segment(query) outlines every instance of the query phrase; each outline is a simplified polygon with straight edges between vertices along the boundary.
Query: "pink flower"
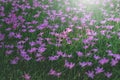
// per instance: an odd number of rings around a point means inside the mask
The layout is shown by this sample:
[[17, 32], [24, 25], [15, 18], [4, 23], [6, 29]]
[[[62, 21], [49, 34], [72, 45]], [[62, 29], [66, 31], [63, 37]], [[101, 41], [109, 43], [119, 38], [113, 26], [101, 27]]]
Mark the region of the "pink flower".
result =
[[103, 65], [109, 62], [109, 59], [105, 58], [101, 59], [100, 58], [99, 62], [102, 66]]
[[59, 58], [58, 54], [56, 57], [56, 55], [54, 56], [49, 56], [49, 60], [52, 61], [60, 59]]
[[68, 12], [70, 12], [71, 8], [69, 7], [67, 7], [66, 10]]
[[46, 48], [44, 47], [39, 47], [38, 50], [38, 52], [42, 53], [46, 51]]
[[77, 15], [76, 17], [75, 15], [72, 19], [72, 21], [77, 21], [78, 19]]
[[0, 33], [0, 41], [3, 40], [4, 40], [5, 36], [4, 34]]
[[113, 54], [113, 56], [116, 60], [120, 60], [120, 54]]
[[88, 49], [90, 47], [86, 45], [82, 47], [85, 49]]
[[109, 72], [105, 72], [107, 73], [104, 73], [107, 78], [110, 78], [112, 75], [113, 74]]
[[72, 69], [75, 65], [75, 63], [70, 62], [69, 63], [66, 59], [65, 62], [64, 66], [67, 68]]
[[12, 64], [17, 64], [20, 59], [19, 57], [15, 57], [14, 59], [9, 62]]
[[95, 75], [94, 76], [94, 71], [89, 71], [85, 73], [87, 74], [87, 76], [93, 79]]
[[66, 28], [66, 32], [68, 33], [72, 31], [72, 29], [70, 28]]
[[25, 73], [22, 77], [26, 80], [30, 80], [31, 76], [30, 75]]
[[32, 46], [36, 45], [36, 42], [32, 41], [33, 42], [29, 42], [30, 46]]
[[57, 55], [59, 56], [62, 56], [63, 54], [63, 52], [61, 51], [57, 51]]
[[7, 50], [4, 52], [8, 55], [12, 54], [13, 50]]
[[95, 68], [95, 70], [96, 72], [94, 73], [98, 74], [104, 72], [104, 69], [99, 67]]
[[39, 12], [32, 17], [37, 18], [39, 17], [41, 12]]
[[100, 58], [100, 56], [94, 55], [94, 58], [95, 60], [99, 60]]
[[114, 26], [109, 25], [104, 27], [106, 27], [106, 29], [113, 29]]
[[87, 66], [87, 63], [85, 62], [79, 62], [79, 64], [82, 68], [83, 67]]
[[48, 74], [51, 75], [55, 75], [56, 73], [56, 71], [52, 69], [51, 69]]
[[110, 61], [111, 65], [111, 66], [115, 66], [118, 62], [118, 60], [112, 59], [111, 63]]
[[44, 24], [41, 24], [38, 26], [37, 27], [38, 30], [41, 30], [47, 27], [49, 25], [46, 23], [42, 23]]
[[54, 76], [60, 77], [62, 73], [60, 72], [58, 72], [53, 69], [51, 69], [48, 74]]
[[76, 52], [79, 57], [83, 56], [83, 53], [79, 51], [77, 52]]
[[17, 27], [14, 23], [13, 28], [14, 29], [18, 28]]
[[92, 62], [79, 62], [79, 65], [82, 67], [88, 66], [92, 66]]

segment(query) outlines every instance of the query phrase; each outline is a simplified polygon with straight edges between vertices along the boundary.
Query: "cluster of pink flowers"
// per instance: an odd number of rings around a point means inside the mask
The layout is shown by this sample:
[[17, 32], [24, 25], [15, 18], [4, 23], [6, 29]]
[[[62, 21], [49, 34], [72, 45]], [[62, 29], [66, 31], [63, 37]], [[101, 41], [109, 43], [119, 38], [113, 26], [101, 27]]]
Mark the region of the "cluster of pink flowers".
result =
[[[62, 59], [64, 64], [62, 67], [70, 69], [70, 70], [79, 65], [80, 69], [89, 67], [93, 70], [86, 70], [84, 74], [93, 79], [97, 74], [103, 73], [108, 78], [112, 77], [113, 73], [106, 70], [105, 70], [103, 66], [107, 64], [111, 66], [113, 68], [119, 63], [120, 59], [120, 54], [113, 51], [115, 49], [112, 49], [113, 45], [107, 41], [103, 41], [106, 40], [110, 40], [113, 36], [117, 36], [118, 40], [120, 39], [120, 34], [119, 30], [114, 32], [114, 28], [115, 30], [117, 26], [109, 23], [112, 22], [116, 24], [120, 23], [120, 18], [114, 14], [119, 14], [120, 16], [120, 13], [118, 13], [120, 5], [119, 6], [120, 0], [115, 0], [116, 4], [113, 3], [114, 0], [96, 0], [95, 3], [90, 3], [89, 6], [96, 6], [96, 9], [97, 7], [100, 12], [100, 16], [97, 12], [97, 15], [101, 17], [101, 19], [93, 18], [96, 14], [93, 10], [89, 11], [87, 11], [87, 6], [83, 3], [77, 0], [72, 4], [70, 0], [56, 0], [57, 3], [54, 2], [54, 0], [32, 0], [32, 5], [29, 0], [0, 0], [0, 47], [1, 51], [4, 47], [4, 52], [5, 56], [8, 56], [15, 55], [9, 60], [10, 64], [14, 65], [19, 64], [20, 61], [28, 61], [35, 60], [36, 62], [47, 61], [53, 62]], [[52, 76], [56, 76], [59, 77], [62, 75], [62, 71], [56, 72], [58, 71], [51, 68], [48, 74]], [[22, 77], [26, 80], [30, 80], [31, 76], [28, 74], [24, 74]], [[98, 66], [93, 69], [91, 68], [96, 64], [98, 64]], [[111, 11], [107, 11], [106, 7], [110, 7]], [[58, 50], [52, 50], [53, 45]], [[65, 51], [60, 50], [60, 49], [65, 47]], [[70, 61], [68, 60], [79, 59], [76, 61]], [[104, 53], [100, 53], [103, 51], [100, 49], [103, 49]], [[43, 55], [49, 51], [47, 55]], [[105, 50], [101, 47], [105, 47], [106, 52]], [[45, 1], [47, 1], [47, 4], [45, 4]], [[69, 52], [72, 50], [73, 48], [73, 52]], [[67, 49], [67, 46], [71, 46], [69, 47]], [[100, 6], [99, 9], [97, 6]], [[76, 5], [74, 6], [70, 6], [72, 5]], [[51, 53], [55, 53], [54, 55]], [[105, 52], [105, 55], [101, 55], [104, 54]]]

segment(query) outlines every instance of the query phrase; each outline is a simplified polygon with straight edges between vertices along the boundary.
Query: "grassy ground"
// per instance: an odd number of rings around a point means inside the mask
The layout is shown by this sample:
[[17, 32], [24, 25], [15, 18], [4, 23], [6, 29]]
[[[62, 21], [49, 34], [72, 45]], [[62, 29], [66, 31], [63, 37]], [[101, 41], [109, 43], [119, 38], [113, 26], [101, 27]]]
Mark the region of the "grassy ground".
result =
[[[88, 57], [83, 57], [81, 58], [76, 55], [76, 51], [80, 51], [84, 53], [85, 54], [87, 54], [91, 49], [96, 48], [98, 49], [98, 52], [94, 54], [96, 54], [102, 57], [106, 57], [107, 55], [106, 50], [111, 50], [115, 53], [120, 53], [120, 49], [119, 44], [120, 46], [120, 40], [116, 34], [111, 36], [113, 37], [111, 39], [107, 39], [106, 37], [99, 34], [100, 32], [100, 30], [93, 27], [94, 26], [89, 26], [92, 28], [100, 35], [96, 37], [98, 38], [98, 40], [96, 44], [92, 47], [92, 46], [87, 49], [88, 50], [83, 49], [84, 44], [81, 41], [87, 37], [84, 30], [82, 30], [82, 31], [75, 28], [72, 33], [69, 34], [70, 38], [78, 37], [78, 34], [82, 34], [84, 36], [78, 41], [73, 41], [73, 43], [71, 44], [67, 44], [66, 41], [64, 41], [62, 42], [63, 46], [62, 47], [58, 47], [51, 45], [47, 44], [47, 49], [44, 53], [43, 55], [47, 57], [50, 56], [55, 55], [57, 51], [61, 50], [62, 51], [69, 54], [72, 54], [74, 57], [68, 60], [76, 63], [76, 66], [72, 69], [70, 70], [64, 67], [64, 60], [67, 58], [60, 58], [59, 60], [55, 61], [51, 61], [47, 60], [39, 62], [37, 62], [33, 59], [29, 61], [26, 61], [22, 60], [16, 65], [14, 65], [10, 64], [10, 59], [17, 55], [17, 50], [15, 47], [13, 55], [7, 56], [4, 54], [6, 50], [6, 48], [0, 48], [0, 74], [0, 80], [25, 80], [20, 76], [27, 72], [28, 73], [31, 75], [31, 80], [93, 80], [89, 78], [84, 73], [88, 70], [92, 70], [97, 66], [99, 65], [97, 61], [93, 59], [93, 55], [92, 55]], [[95, 76], [94, 80], [120, 80], [120, 67], [119, 62], [117, 66], [113, 67], [110, 66], [110, 63], [108, 63], [103, 66], [106, 71], [108, 71], [112, 72], [113, 76], [110, 78], [109, 79], [105, 77], [102, 73], [96, 76]], [[39, 18], [35, 19], [36, 20], [40, 23], [42, 23], [45, 18], [46, 18], [47, 14], [39, 8], [38, 8], [33, 11], [30, 9], [25, 12], [28, 12], [30, 14], [24, 17], [26, 21], [32, 21], [33, 19], [31, 16], [35, 14], [38, 11], [42, 11], [42, 12]], [[99, 22], [104, 19], [103, 15], [98, 11], [97, 6], [94, 10], [94, 7], [92, 10], [88, 8], [88, 12], [93, 10], [93, 14], [95, 15], [92, 17], [98, 21], [98, 23], [94, 24], [97, 25], [101, 26], [101, 24]], [[58, 20], [48, 22], [52, 25], [53, 24], [60, 24], [61, 28], [60, 26], [56, 31], [56, 32], [60, 32], [64, 30], [68, 25], [68, 24], [60, 22], [59, 18]], [[23, 37], [29, 37], [30, 39], [30, 41], [35, 41], [37, 38], [37, 33], [38, 35], [40, 31], [36, 31], [35, 33], [22, 33]], [[60, 71], [62, 72], [62, 76], [59, 78], [52, 76], [48, 75], [48, 73], [51, 68], [54, 68], [55, 70]], [[90, 61], [94, 63], [95, 64], [91, 67], [81, 68], [78, 63], [80, 61]], [[55, 42], [54, 38], [57, 38], [49, 34], [50, 30], [46, 29], [45, 28], [42, 32], [46, 33], [42, 36], [44, 37], [53, 39], [53, 42]], [[119, 29], [120, 23], [113, 22], [109, 22], [105, 24], [108, 25], [113, 25], [116, 27], [112, 30], [118, 33]], [[15, 39], [8, 39], [6, 36], [5, 40], [6, 44], [11, 44], [18, 45], [15, 43], [19, 40]], [[5, 12], [6, 14], [10, 12], [8, 11], [11, 10], [11, 4], [9, 3], [7, 4], [0, 4], [5, 6]], [[6, 35], [9, 33], [5, 32], [5, 28], [9, 27], [11, 25], [7, 25], [3, 23], [1, 23], [4, 27], [0, 29], [0, 31], [6, 34]], [[58, 2], [54, 2], [56, 3], [54, 8], [57, 10], [59, 9], [63, 9], [63, 12], [65, 6], [61, 6], [62, 8], [57, 7]], [[25, 48], [25, 49], [29, 49], [30, 47], [28, 43], [26, 43]], [[106, 43], [109, 43], [113, 46], [109, 47], [105, 47]], [[22, 11], [20, 9], [16, 14], [20, 15]], [[76, 13], [75, 12], [71, 12], [70, 15], [76, 15]], [[32, 0], [28, 0], [31, 4], [32, 4]], [[19, 29], [15, 31], [18, 32], [21, 30]], [[76, 25], [81, 25], [78, 23], [76, 23]], [[44, 4], [48, 4], [46, 1]], [[31, 26], [35, 26], [37, 25], [33, 25]], [[80, 17], [82, 15], [81, 13]], [[116, 14], [117, 16], [117, 11]]]

